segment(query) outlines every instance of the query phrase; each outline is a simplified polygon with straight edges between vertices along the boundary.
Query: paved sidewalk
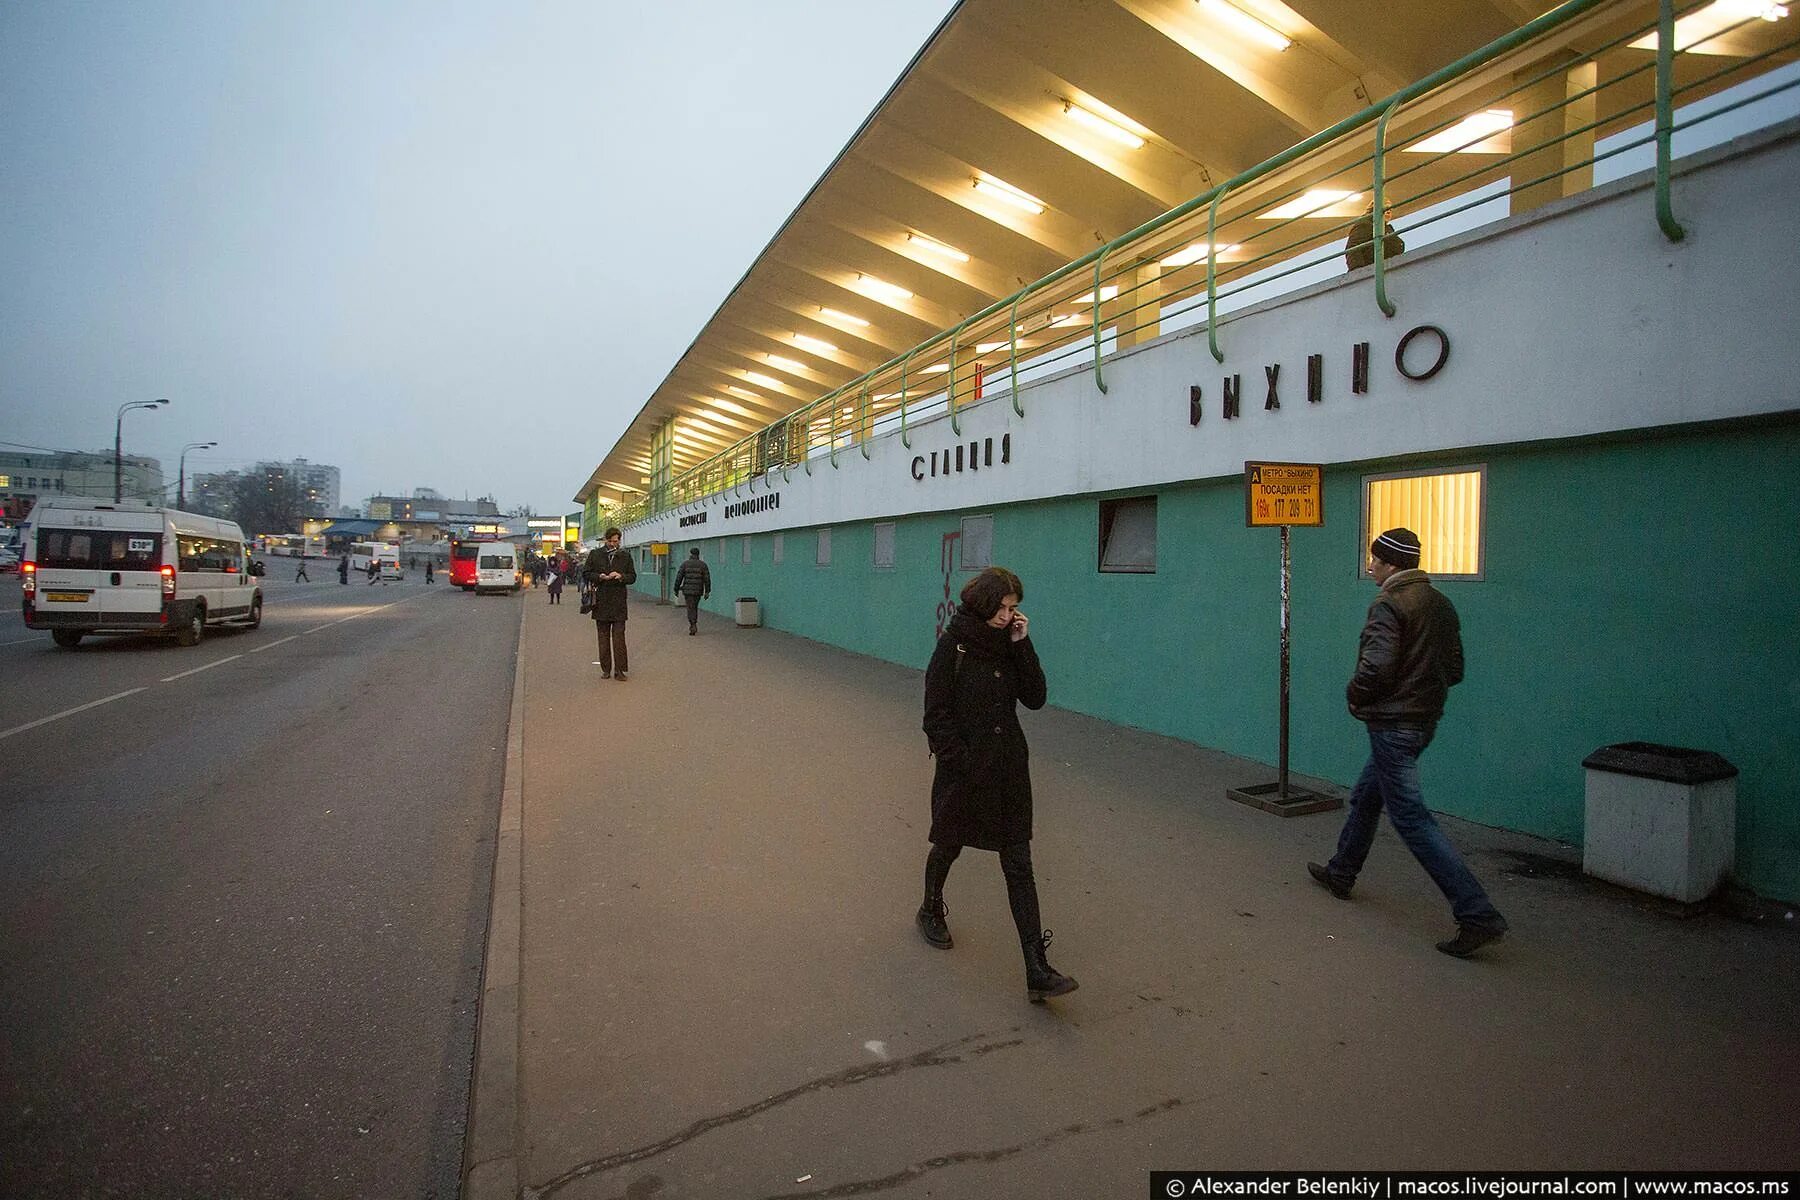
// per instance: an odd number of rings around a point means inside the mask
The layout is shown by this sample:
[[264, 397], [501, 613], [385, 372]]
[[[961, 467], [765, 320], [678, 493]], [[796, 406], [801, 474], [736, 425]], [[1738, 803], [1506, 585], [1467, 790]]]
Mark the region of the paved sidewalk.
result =
[[1031, 1007], [995, 856], [967, 851], [949, 879], [953, 952], [929, 949], [915, 933], [931, 768], [919, 728], [921, 675], [769, 630], [739, 630], [710, 615], [691, 639], [680, 609], [632, 601], [630, 682], [600, 679], [592, 622], [528, 592], [523, 642], [522, 941], [517, 998], [517, 1130], [507, 1159], [495, 1122], [511, 1120], [506, 1070], [486, 1071], [477, 1086], [473, 1194], [549, 1197], [1140, 1197], [1152, 1168], [1798, 1167], [1800, 919], [1741, 923], [1714, 916], [1681, 919], [1578, 876], [1561, 847], [1446, 821], [1512, 925], [1513, 935], [1475, 961], [1450, 960], [1432, 948], [1452, 927], [1441, 897], [1385, 826], [1353, 903], [1335, 901], [1306, 878], [1305, 859], [1329, 854], [1342, 813], [1284, 820], [1226, 801], [1224, 788], [1267, 777], [1267, 767], [1053, 709], [1023, 716], [1034, 754], [1039, 884], [1054, 963], [1083, 983], [1071, 997]]

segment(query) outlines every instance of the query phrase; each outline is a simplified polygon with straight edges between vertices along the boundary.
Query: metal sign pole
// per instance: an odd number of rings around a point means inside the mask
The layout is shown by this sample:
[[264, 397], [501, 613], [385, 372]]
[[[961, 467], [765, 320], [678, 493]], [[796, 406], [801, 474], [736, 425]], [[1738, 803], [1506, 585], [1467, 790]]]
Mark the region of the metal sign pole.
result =
[[1278, 773], [1276, 781], [1226, 789], [1229, 798], [1285, 817], [1339, 808], [1340, 799], [1289, 783], [1292, 624], [1291, 620], [1292, 582], [1291, 525], [1323, 526], [1323, 465], [1248, 461], [1245, 465], [1246, 525], [1251, 528], [1277, 526], [1281, 534]]
[[1290, 670], [1290, 598], [1291, 576], [1290, 526], [1283, 524], [1280, 528], [1281, 550], [1280, 616], [1279, 721], [1278, 798], [1284, 804], [1288, 798]]

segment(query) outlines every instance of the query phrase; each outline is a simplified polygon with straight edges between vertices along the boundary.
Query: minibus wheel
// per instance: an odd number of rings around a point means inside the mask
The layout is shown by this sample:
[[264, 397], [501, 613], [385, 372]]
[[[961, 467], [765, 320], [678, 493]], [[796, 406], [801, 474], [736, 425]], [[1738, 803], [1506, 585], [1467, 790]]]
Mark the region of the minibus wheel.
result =
[[261, 597], [257, 597], [253, 601], [251, 612], [246, 628], [252, 630], [259, 628], [261, 623], [263, 606]]
[[185, 647], [191, 647], [199, 644], [204, 635], [205, 610], [201, 604], [195, 604], [190, 610], [186, 623], [176, 633], [178, 644]]
[[67, 649], [73, 649], [78, 647], [83, 637], [83, 632], [78, 630], [58, 629], [52, 631], [53, 642], [58, 646]]

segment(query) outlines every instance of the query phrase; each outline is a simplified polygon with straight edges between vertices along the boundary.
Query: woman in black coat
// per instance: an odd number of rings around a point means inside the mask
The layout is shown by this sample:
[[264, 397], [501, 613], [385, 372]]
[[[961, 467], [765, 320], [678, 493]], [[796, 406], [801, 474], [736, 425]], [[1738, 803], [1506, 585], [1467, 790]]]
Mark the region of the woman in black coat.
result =
[[1027, 744], [1017, 716], [1017, 704], [1039, 710], [1047, 700], [1046, 679], [1028, 635], [1028, 618], [1017, 609], [1024, 590], [1017, 576], [1003, 568], [989, 567], [964, 586], [959, 607], [939, 641], [926, 672], [924, 730], [937, 763], [932, 792], [931, 850], [926, 860], [924, 900], [916, 918], [922, 935], [934, 948], [952, 948], [942, 890], [950, 867], [965, 846], [998, 852], [1012, 912], [1025, 959], [1028, 999], [1034, 1002], [1076, 990], [1077, 982], [1051, 968], [1045, 954], [1052, 935], [1040, 928], [1039, 905], [1031, 863], [1032, 803]]

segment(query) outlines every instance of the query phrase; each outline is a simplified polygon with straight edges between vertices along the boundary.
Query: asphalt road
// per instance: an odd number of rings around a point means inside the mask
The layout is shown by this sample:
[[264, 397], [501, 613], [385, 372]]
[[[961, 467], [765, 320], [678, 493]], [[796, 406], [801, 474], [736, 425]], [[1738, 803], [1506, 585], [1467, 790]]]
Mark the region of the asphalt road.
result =
[[372, 587], [315, 570], [318, 582], [298, 584], [273, 560], [262, 629], [210, 635], [195, 649], [151, 638], [91, 639], [71, 653], [21, 623], [16, 576], [0, 579], [0, 1017], [0, 1195], [454, 1196], [457, 1192], [520, 602], [408, 581]]

